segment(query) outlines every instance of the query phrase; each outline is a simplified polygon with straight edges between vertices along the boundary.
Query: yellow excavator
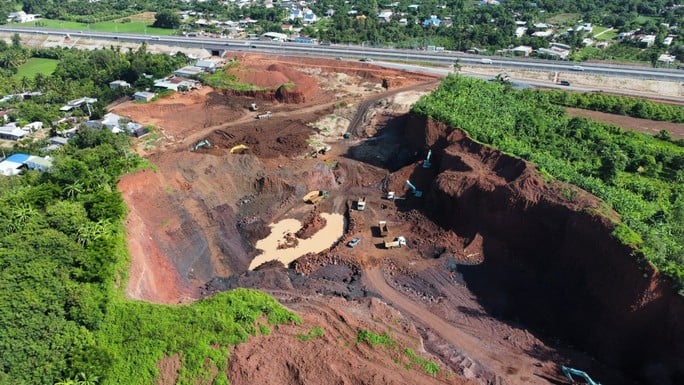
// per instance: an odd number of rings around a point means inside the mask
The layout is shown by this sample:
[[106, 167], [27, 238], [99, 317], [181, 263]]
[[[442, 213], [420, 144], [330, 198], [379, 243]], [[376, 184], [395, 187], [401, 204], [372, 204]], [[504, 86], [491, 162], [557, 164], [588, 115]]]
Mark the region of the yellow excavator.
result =
[[233, 154], [231, 153], [241, 152], [249, 149], [249, 147], [243, 144], [238, 145], [234, 146], [230, 149], [230, 153]]

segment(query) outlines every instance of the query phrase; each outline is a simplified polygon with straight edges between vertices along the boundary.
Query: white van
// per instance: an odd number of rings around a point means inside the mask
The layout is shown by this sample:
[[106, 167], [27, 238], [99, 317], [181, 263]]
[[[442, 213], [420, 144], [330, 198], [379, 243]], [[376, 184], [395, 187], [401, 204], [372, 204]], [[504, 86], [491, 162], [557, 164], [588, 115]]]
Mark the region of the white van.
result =
[[487, 58], [482, 58], [481, 61], [482, 64], [493, 64], [493, 61], [491, 59]]

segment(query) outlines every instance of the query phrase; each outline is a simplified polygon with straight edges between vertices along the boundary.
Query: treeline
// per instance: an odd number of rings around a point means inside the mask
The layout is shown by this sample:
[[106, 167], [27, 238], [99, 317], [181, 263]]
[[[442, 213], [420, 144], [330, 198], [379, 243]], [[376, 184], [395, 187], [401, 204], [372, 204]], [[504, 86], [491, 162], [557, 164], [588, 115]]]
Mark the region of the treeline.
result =
[[670, 142], [657, 139], [647, 135], [592, 121], [585, 118], [567, 118], [561, 108], [550, 102], [546, 94], [530, 90], [514, 90], [498, 84], [450, 75], [436, 91], [420, 100], [413, 108], [414, 112], [426, 115], [464, 130], [476, 140], [537, 164], [540, 170], [566, 182], [579, 186], [600, 198], [619, 213], [623, 222], [617, 226], [614, 235], [626, 244], [635, 246], [658, 268], [677, 282], [681, 290], [684, 285], [684, 149]]
[[[190, 306], [163, 306], [125, 300], [121, 292], [126, 283], [120, 281], [125, 272], [127, 257], [123, 219], [128, 212], [117, 188], [118, 176], [144, 165], [142, 159], [131, 153], [128, 136], [114, 134], [107, 130], [86, 130], [81, 131], [60, 153], [54, 153], [54, 169], [50, 172], [28, 171], [20, 176], [0, 178], [0, 277], [0, 384], [25, 385], [52, 385], [58, 382], [67, 384], [78, 376], [78, 381], [95, 381], [99, 384], [153, 384], [157, 370], [156, 363], [166, 355], [178, 354], [181, 358], [180, 383], [190, 384], [218, 373], [213, 384], [226, 384], [227, 349], [252, 335], [268, 333], [270, 325], [300, 320], [266, 294], [245, 290], [224, 293]], [[261, 318], [262, 325], [255, 324]]]
[[579, 93], [560, 90], [553, 90], [549, 91], [538, 91], [548, 96], [549, 102], [565, 106], [586, 109], [635, 117], [639, 118], [678, 123], [684, 123], [684, 107], [677, 105], [653, 102], [648, 100], [632, 97], [614, 95], [610, 95], [599, 93]]

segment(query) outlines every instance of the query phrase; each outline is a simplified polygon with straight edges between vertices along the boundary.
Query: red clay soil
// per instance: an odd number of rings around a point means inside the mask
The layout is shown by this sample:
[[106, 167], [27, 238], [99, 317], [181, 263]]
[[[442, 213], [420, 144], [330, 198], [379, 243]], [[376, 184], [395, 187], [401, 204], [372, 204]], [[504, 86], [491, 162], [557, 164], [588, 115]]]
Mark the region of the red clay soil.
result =
[[[239, 286], [267, 289], [304, 318], [304, 326], [285, 326], [233, 349], [228, 372], [231, 383], [336, 383], [371, 384], [398, 383], [565, 384], [557, 369], [560, 364], [581, 368], [605, 384], [684, 384], [684, 301], [672, 290], [670, 282], [610, 236], [614, 221], [596, 215], [599, 200], [564, 183], [546, 183], [531, 165], [474, 142], [458, 130], [419, 117], [405, 116], [355, 120], [355, 138], [335, 141], [324, 159], [308, 159], [307, 137], [315, 130], [307, 124], [331, 113], [336, 93], [318, 88], [303, 105], [282, 103], [274, 98], [260, 100], [260, 110], [273, 110], [273, 118], [259, 121], [245, 107], [255, 100], [252, 96], [222, 94], [206, 89], [147, 104], [124, 104], [119, 109], [142, 123], [158, 125], [161, 139], [139, 138], [138, 147], [156, 167], [124, 177], [119, 187], [129, 208], [128, 239], [132, 262], [127, 291], [131, 297], [171, 304]], [[300, 219], [317, 229], [316, 217], [301, 199], [309, 190], [329, 190], [329, 195], [316, 210], [346, 214], [349, 224], [343, 237], [326, 251], [298, 259], [289, 270], [272, 263], [250, 272], [246, 269], [256, 253], [254, 243], [269, 233], [268, 224], [285, 217]], [[358, 84], [390, 82], [396, 86], [426, 83], [432, 79], [360, 63], [244, 55], [242, 65], [296, 77], [289, 69], [311, 66], [348, 73]], [[448, 378], [433, 378], [418, 370], [406, 370], [395, 353], [354, 342], [359, 329], [396, 333], [396, 338], [428, 359], [437, 359], [456, 374]], [[344, 99], [359, 105], [358, 117], [363, 117], [380, 97], [373, 93], [365, 105], [359, 97]], [[407, 237], [407, 247], [386, 251], [382, 242], [400, 235]], [[324, 328], [324, 337], [300, 341], [296, 334], [307, 334], [313, 325]], [[367, 209], [361, 212], [351, 209], [358, 196], [367, 196]], [[206, 137], [214, 146], [191, 152], [188, 148]], [[432, 149], [432, 168], [424, 169], [419, 163], [428, 149]], [[383, 238], [376, 227], [379, 220], [387, 221], [391, 234]], [[405, 184], [408, 179], [425, 193], [416, 199]], [[367, 296], [378, 296], [402, 313], [387, 309]], [[243, 143], [250, 148], [243, 154], [230, 153], [230, 148]], [[353, 236], [363, 239], [354, 249], [344, 245]], [[391, 202], [381, 197], [392, 190], [401, 198]], [[376, 137], [366, 140], [359, 133], [378, 131]], [[366, 124], [383, 124], [369, 131]]]
[[571, 117], [586, 117], [595, 121], [609, 124], [621, 127], [627, 130], [632, 130], [652, 135], [658, 134], [661, 130], [667, 130], [673, 139], [680, 139], [684, 138], [684, 124], [678, 123], [664, 122], [646, 119], [635, 118], [621, 115], [583, 109], [571, 108], [566, 108], [566, 113]]
[[[405, 349], [410, 348], [422, 359], [438, 361], [423, 349], [420, 336], [411, 322], [396, 310], [375, 299], [367, 299], [353, 304], [338, 298], [322, 299], [311, 297], [298, 298], [287, 295], [279, 299], [303, 317], [303, 325], [291, 325], [281, 326], [268, 336], [257, 337], [235, 347], [231, 353], [228, 375], [231, 383], [236, 385], [267, 384], [378, 384], [436, 384], [473, 385], [478, 383], [457, 376], [447, 368], [441, 366], [440, 371], [436, 376], [429, 375], [423, 369], [421, 364], [411, 363], [411, 359], [405, 354]], [[379, 334], [387, 333], [393, 342], [394, 346], [375, 345], [357, 341], [359, 330], [367, 330]], [[323, 330], [322, 336], [306, 338], [316, 326]]]

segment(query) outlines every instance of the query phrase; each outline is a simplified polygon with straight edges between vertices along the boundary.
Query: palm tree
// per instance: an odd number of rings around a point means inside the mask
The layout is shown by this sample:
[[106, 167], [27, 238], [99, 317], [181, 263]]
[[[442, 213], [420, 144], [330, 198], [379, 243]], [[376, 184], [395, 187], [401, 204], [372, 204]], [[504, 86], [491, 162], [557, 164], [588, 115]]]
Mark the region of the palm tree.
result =
[[64, 191], [69, 199], [75, 199], [79, 194], [83, 192], [84, 187], [82, 183], [80, 182], [76, 182], [71, 184], [64, 187]]
[[80, 372], [77, 378], [80, 378], [77, 383], [79, 385], [96, 385], [99, 380], [98, 376], [88, 377], [84, 372]]

